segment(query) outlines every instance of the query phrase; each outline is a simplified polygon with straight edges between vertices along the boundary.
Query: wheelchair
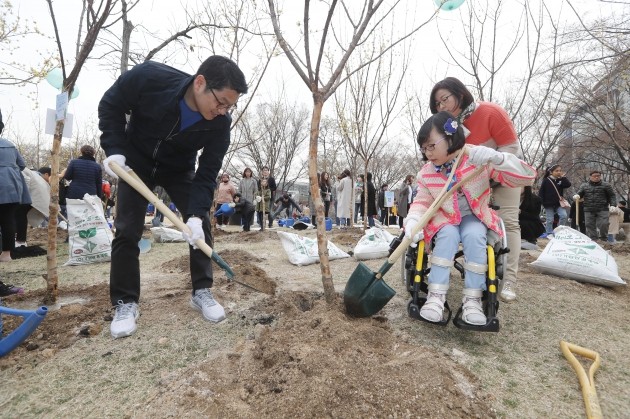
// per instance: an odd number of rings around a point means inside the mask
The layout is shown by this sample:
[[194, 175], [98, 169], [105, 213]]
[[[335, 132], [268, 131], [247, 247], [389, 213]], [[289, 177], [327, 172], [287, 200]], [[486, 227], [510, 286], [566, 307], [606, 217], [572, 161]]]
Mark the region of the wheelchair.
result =
[[[489, 230], [487, 247], [488, 265], [486, 273], [486, 289], [483, 293], [482, 304], [487, 320], [485, 325], [473, 325], [465, 322], [462, 317], [462, 306], [457, 312], [452, 323], [458, 328], [466, 330], [485, 332], [498, 332], [500, 327], [499, 320], [497, 316], [499, 307], [498, 295], [500, 282], [502, 281], [504, 269], [509, 251], [503, 223], [500, 220], [500, 227], [503, 232], [503, 237], [499, 238], [495, 232]], [[429, 257], [425, 243], [422, 239], [416, 247], [409, 247], [402, 259], [401, 270], [402, 281], [411, 297], [407, 305], [407, 312], [411, 318], [443, 326], [448, 324], [452, 316], [452, 311], [447, 301], [445, 305], [445, 315], [441, 322], [432, 322], [420, 317], [420, 310], [426, 301], [428, 293], [428, 275], [431, 269]], [[463, 252], [460, 248], [454, 258], [454, 266], [460, 274], [463, 281], [465, 275], [463, 256]], [[404, 231], [400, 236], [394, 239], [390, 246], [392, 252], [402, 240], [404, 236]]]

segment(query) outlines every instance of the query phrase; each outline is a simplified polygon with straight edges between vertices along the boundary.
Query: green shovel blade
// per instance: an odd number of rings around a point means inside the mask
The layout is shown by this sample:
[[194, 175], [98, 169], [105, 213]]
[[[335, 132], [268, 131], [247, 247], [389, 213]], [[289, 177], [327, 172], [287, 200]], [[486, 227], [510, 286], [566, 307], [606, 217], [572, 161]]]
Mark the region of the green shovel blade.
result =
[[360, 262], [346, 284], [344, 292], [344, 303], [348, 314], [354, 317], [368, 317], [374, 315], [386, 305], [396, 293], [390, 286], [381, 279], [377, 278], [375, 273], [366, 265], [362, 262]]

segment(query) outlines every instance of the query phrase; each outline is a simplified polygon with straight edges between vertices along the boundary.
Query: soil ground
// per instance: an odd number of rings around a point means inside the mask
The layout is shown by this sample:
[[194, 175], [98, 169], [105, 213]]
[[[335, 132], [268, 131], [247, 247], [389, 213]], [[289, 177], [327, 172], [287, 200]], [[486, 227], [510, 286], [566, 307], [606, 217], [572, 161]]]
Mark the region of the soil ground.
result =
[[[378, 315], [365, 319], [348, 318], [340, 302], [329, 308], [323, 300], [320, 265], [291, 266], [275, 230], [244, 232], [232, 226], [215, 234], [215, 249], [232, 267], [238, 280], [257, 286], [268, 294], [259, 293], [230, 281], [216, 265], [213, 292], [226, 309], [228, 319], [218, 324], [207, 323], [188, 304], [190, 293], [187, 246], [182, 243], [153, 243], [150, 252], [140, 255], [142, 278], [141, 314], [136, 335], [113, 341], [108, 330], [112, 316], [108, 287], [109, 263], [62, 267], [68, 258], [64, 232], [58, 231], [59, 299], [35, 332], [13, 352], [0, 359], [0, 417], [323, 417], [469, 417], [486, 418], [585, 417], [584, 404], [577, 376], [560, 351], [559, 342], [564, 340], [599, 352], [602, 362], [594, 380], [604, 417], [626, 418], [630, 407], [630, 319], [630, 293], [627, 287], [608, 288], [536, 273], [529, 265], [540, 251], [522, 251], [517, 302], [500, 304], [500, 333], [482, 333], [432, 325], [409, 318], [405, 310], [408, 298], [397, 263], [384, 278], [398, 293]], [[9, 307], [31, 309], [41, 304], [45, 291], [46, 255], [0, 263], [1, 280], [27, 288], [25, 294], [4, 299]], [[330, 261], [335, 287], [340, 294], [357, 264], [353, 257]], [[330, 240], [343, 250], [351, 251], [363, 233], [359, 228], [327, 232]], [[630, 279], [630, 245], [607, 246], [618, 263], [622, 279]], [[449, 302], [458, 309], [462, 282], [453, 274]], [[46, 230], [29, 230], [28, 246], [45, 246]], [[3, 316], [7, 332], [17, 325], [16, 317]], [[376, 271], [385, 259], [364, 261]], [[316, 232], [308, 229], [297, 234], [314, 237]], [[587, 372], [591, 362], [581, 360]], [[541, 251], [547, 240], [540, 240]]]

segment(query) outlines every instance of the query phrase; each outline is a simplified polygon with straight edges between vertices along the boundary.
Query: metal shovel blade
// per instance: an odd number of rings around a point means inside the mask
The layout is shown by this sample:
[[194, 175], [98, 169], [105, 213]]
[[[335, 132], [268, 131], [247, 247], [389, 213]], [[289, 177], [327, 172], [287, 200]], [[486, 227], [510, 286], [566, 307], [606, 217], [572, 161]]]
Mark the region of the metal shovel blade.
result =
[[[378, 275], [362, 262], [360, 262], [353, 272], [346, 285], [344, 292], [344, 303], [348, 314], [354, 317], [368, 317], [374, 315], [386, 305], [396, 293], [386, 282], [376, 276]], [[386, 270], [382, 268], [381, 271]]]

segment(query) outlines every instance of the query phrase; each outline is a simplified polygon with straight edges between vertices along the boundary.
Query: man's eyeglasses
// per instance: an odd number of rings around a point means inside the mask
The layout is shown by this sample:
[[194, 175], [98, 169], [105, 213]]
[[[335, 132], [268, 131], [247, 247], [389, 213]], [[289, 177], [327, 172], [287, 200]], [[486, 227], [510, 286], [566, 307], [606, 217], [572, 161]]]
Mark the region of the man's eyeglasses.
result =
[[435, 104], [436, 107], [440, 107], [440, 106], [445, 104], [452, 95], [453, 94], [448, 94], [450, 95], [445, 96], [440, 100], [436, 101]]
[[237, 107], [237, 104], [229, 105], [222, 103], [218, 98], [214, 92], [215, 91], [211, 88], [209, 89], [214, 97], [218, 104], [217, 109], [221, 110], [225, 110], [229, 113], [233, 112]]
[[426, 154], [426, 152], [431, 152], [435, 150], [436, 145], [446, 139], [446, 137], [442, 137], [434, 143], [420, 148], [421, 152], [424, 154]]

